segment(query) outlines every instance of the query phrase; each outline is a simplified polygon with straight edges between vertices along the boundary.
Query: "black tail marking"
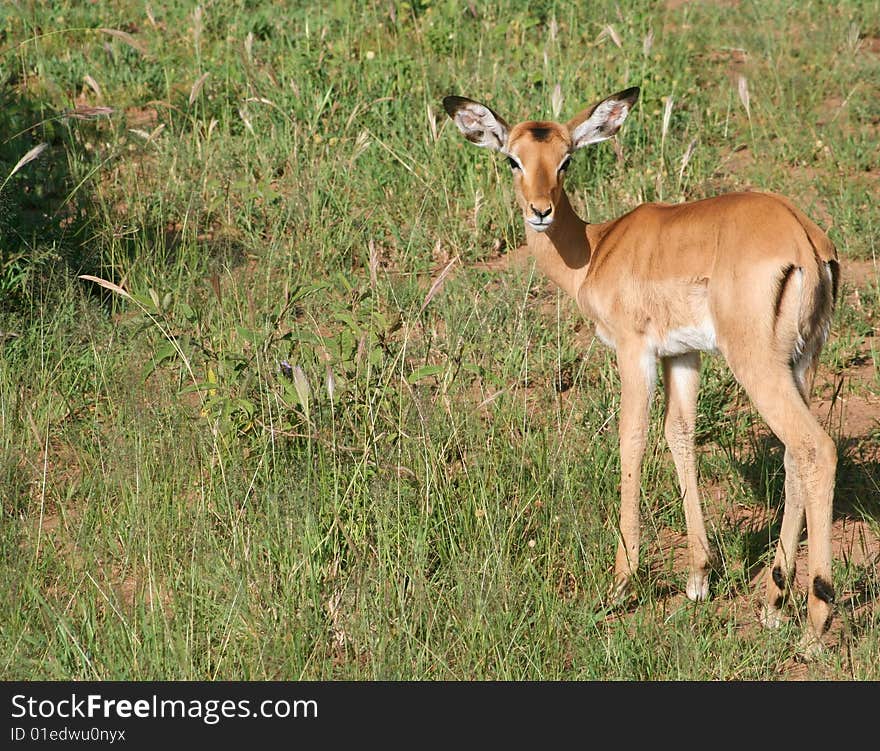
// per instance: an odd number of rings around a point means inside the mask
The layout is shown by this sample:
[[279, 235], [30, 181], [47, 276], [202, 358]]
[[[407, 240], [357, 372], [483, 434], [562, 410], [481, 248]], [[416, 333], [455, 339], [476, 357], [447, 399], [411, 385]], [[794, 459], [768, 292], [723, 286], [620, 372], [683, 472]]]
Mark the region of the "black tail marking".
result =
[[836, 304], [838, 294], [840, 269], [839, 262], [835, 259], [830, 259], [827, 263], [831, 275], [832, 283], [832, 304]]
[[792, 264], [784, 268], [777, 282], [777, 288], [774, 305], [774, 313], [773, 326], [774, 332], [780, 315], [782, 302], [785, 289], [791, 276], [798, 267]]

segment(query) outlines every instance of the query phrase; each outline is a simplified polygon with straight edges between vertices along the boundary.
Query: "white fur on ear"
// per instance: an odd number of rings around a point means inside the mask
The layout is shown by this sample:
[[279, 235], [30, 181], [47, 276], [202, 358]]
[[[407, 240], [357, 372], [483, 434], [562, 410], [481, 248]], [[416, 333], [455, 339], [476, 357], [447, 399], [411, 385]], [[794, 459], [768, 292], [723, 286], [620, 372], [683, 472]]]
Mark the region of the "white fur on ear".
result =
[[601, 101], [591, 109], [586, 109], [568, 123], [572, 138], [573, 146], [576, 149], [612, 138], [620, 128], [638, 99], [640, 92], [639, 87], [633, 87], [617, 93]]
[[600, 142], [611, 138], [619, 129], [628, 115], [630, 108], [627, 102], [607, 100], [598, 105], [590, 117], [572, 132], [572, 139], [575, 148], [580, 148], [587, 145]]
[[453, 96], [446, 96], [443, 101], [444, 107], [466, 139], [478, 146], [492, 149], [498, 151], [503, 151], [507, 143], [509, 129], [506, 122], [489, 108], [478, 102], [461, 97]]

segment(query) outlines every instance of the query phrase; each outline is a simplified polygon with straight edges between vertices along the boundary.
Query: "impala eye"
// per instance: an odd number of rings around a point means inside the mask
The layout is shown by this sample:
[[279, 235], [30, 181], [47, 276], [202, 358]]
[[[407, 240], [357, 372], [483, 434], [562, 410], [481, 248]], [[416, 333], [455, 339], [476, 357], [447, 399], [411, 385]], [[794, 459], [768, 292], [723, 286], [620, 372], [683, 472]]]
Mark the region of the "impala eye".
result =
[[507, 157], [507, 161], [511, 169], [514, 170], [520, 169], [520, 165], [519, 164], [515, 159], [511, 157]]
[[566, 171], [570, 164], [571, 159], [570, 155], [568, 158], [567, 156], [558, 169], [559, 174], [565, 171]]

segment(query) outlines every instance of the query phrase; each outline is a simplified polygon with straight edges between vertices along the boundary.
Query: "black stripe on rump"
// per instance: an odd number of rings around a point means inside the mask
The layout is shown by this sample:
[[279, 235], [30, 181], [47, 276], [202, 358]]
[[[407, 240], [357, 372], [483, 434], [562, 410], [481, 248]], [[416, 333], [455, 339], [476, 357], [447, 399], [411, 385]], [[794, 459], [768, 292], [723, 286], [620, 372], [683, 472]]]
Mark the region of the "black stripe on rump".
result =
[[786, 287], [793, 273], [798, 267], [792, 264], [784, 268], [777, 282], [777, 288], [774, 305], [774, 309], [773, 330], [775, 331], [777, 323], [781, 310], [782, 301]]

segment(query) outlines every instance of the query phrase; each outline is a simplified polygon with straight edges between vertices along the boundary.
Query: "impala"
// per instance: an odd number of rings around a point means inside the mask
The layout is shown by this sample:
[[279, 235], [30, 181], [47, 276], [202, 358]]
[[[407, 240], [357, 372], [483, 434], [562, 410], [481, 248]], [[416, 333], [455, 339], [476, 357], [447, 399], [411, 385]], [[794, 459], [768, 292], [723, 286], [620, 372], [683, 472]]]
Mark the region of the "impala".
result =
[[487, 106], [466, 98], [449, 95], [442, 104], [467, 141], [503, 153], [512, 171], [516, 198], [523, 212], [528, 250], [539, 269], [576, 301], [580, 311], [593, 321], [598, 338], [615, 350], [620, 377], [619, 445], [621, 465], [619, 535], [611, 596], [617, 602], [625, 594], [638, 567], [640, 476], [658, 360], [662, 366], [666, 404], [664, 430], [680, 485], [686, 519], [689, 566], [686, 594], [694, 602], [707, 599], [711, 556], [698, 491], [694, 436], [701, 352], [720, 353], [772, 431], [785, 445], [785, 504], [779, 542], [767, 576], [762, 621], [771, 628], [781, 622], [781, 609], [794, 578], [796, 550], [806, 515], [809, 571], [808, 616], [805, 651], [817, 651], [832, 619], [831, 530], [837, 447], [808, 409], [809, 394], [821, 348], [826, 341], [837, 293], [839, 269], [835, 247], [822, 230], [782, 195], [743, 191], [676, 205], [647, 203], [613, 220], [591, 225], [576, 215], [563, 188], [564, 176], [574, 151], [614, 136], [639, 97], [639, 88], [629, 88], [588, 107], [566, 123], [527, 121], [511, 127]]

